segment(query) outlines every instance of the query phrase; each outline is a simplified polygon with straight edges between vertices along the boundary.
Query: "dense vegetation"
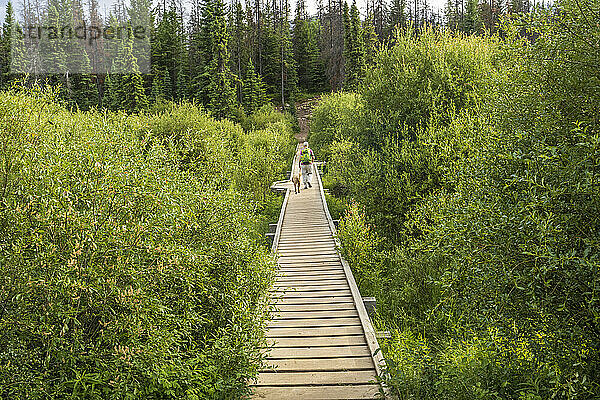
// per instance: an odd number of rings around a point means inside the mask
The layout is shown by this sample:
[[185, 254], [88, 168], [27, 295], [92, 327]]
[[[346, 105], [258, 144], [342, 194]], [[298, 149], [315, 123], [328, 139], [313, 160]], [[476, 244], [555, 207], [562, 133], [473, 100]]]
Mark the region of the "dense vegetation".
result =
[[265, 224], [277, 215], [280, 202], [267, 188], [285, 172], [293, 151], [290, 121], [269, 107], [244, 120], [244, 128], [228, 121], [216, 122], [200, 109], [188, 103], [134, 115], [117, 112], [70, 112], [56, 102], [56, 93], [50, 90], [0, 92], [0, 397], [9, 399], [228, 399], [240, 398], [247, 390], [247, 383], [260, 367], [266, 290], [272, 282], [274, 262], [262, 240]]
[[393, 47], [381, 53], [356, 92], [330, 95], [315, 112], [310, 140], [329, 163], [325, 181], [335, 195], [349, 204], [340, 228], [343, 252], [351, 264], [363, 295], [376, 295], [378, 302], [377, 327], [392, 331], [392, 338], [383, 344], [389, 374], [384, 379], [401, 399], [596, 399], [600, 397], [600, 119], [600, 28], [589, 16], [600, 8], [599, 0], [561, 0], [553, 13], [543, 11], [506, 18], [501, 25], [501, 37], [478, 38], [427, 31], [400, 33]]
[[[236, 117], [243, 112], [250, 113], [270, 100], [294, 110], [294, 99], [327, 90], [354, 89], [363, 78], [377, 51], [382, 45], [394, 41], [394, 29], [425, 26], [442, 27], [467, 33], [495, 32], [500, 15], [529, 11], [540, 0], [448, 0], [445, 10], [432, 9], [428, 0], [367, 0], [365, 9], [359, 10], [355, 1], [316, 1], [316, 15], [309, 15], [305, 0], [293, 2], [260, 0], [225, 2], [221, 0], [192, 0], [188, 2], [136, 0], [129, 1], [117, 0], [112, 4], [66, 0], [43, 0], [31, 6], [21, 2], [8, 2], [0, 37], [0, 89], [9, 87], [12, 81], [26, 77], [29, 82], [45, 81], [61, 89], [59, 96], [70, 105], [85, 110], [94, 107], [118, 110], [138, 111], [163, 100], [194, 100], [219, 117]], [[52, 28], [62, 32], [66, 26], [76, 30], [84, 26], [99, 30], [126, 30], [128, 37], [94, 39], [90, 30], [90, 40], [55, 38], [39, 49], [27, 37], [39, 27], [45, 32]], [[130, 35], [140, 28], [143, 38], [132, 40]]]

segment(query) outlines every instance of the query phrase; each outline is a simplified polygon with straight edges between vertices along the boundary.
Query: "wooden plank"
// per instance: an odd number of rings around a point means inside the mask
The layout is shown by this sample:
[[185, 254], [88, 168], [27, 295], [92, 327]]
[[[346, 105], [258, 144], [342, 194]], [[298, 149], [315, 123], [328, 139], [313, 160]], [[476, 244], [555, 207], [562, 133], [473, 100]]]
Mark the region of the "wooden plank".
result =
[[307, 229], [318, 229], [320, 230], [329, 232], [329, 226], [326, 220], [322, 220], [324, 221], [321, 223], [288, 223], [284, 222], [282, 226], [286, 229], [294, 230]]
[[283, 267], [318, 267], [326, 267], [337, 266], [342, 267], [340, 260], [331, 258], [326, 260], [293, 260], [287, 257], [283, 257], [278, 260], [277, 265]]
[[336, 371], [332, 372], [264, 372], [259, 375], [256, 385], [282, 385], [287, 386], [294, 385], [322, 385], [326, 384], [330, 385], [335, 384], [339, 385], [346, 384], [362, 384], [370, 382], [376, 383], [376, 376], [373, 371]]
[[267, 367], [264, 371], [276, 369], [281, 372], [288, 371], [324, 371], [347, 370], [358, 370], [373, 369], [374, 367], [372, 357], [345, 357], [343, 358], [302, 359], [280, 359], [266, 360]]
[[333, 271], [329, 270], [321, 271], [317, 271], [311, 270], [310, 272], [294, 271], [290, 271], [284, 272], [278, 271], [277, 278], [279, 281], [284, 280], [294, 280], [298, 279], [307, 280], [315, 280], [338, 279], [345, 279], [345, 275], [341, 272]]
[[[307, 244], [312, 244], [316, 245], [321, 244], [329, 244], [335, 246], [335, 241], [330, 237], [325, 238], [311, 239], [310, 242], [302, 241]], [[279, 240], [279, 244], [286, 245], [294, 245], [298, 243], [298, 238], [292, 239], [294, 238], [286, 238], [288, 239]]]
[[363, 334], [362, 326], [344, 326], [342, 327], [305, 327], [283, 328], [271, 328], [267, 330], [266, 337], [270, 338], [281, 337], [303, 337], [326, 336], [343, 336], [359, 334]]
[[284, 245], [283, 245], [278, 249], [299, 248], [310, 248], [314, 247], [318, 248], [325, 247], [335, 247], [335, 242], [332, 237], [331, 240], [325, 243], [313, 242], [307, 238], [300, 238], [296, 242]]
[[319, 251], [333, 251], [331, 250], [337, 251], [337, 249], [333, 243], [317, 243], [319, 244], [310, 243], [305, 245], [295, 244], [284, 244], [282, 243], [279, 247], [279, 253], [280, 255], [284, 254], [289, 251], [303, 251], [307, 252], [312, 251], [314, 252]]
[[321, 274], [307, 275], [307, 274], [291, 276], [284, 275], [280, 275], [276, 278], [278, 283], [297, 282], [323, 282], [328, 281], [333, 282], [348, 283], [344, 276], [338, 273], [339, 274]]
[[297, 285], [288, 285], [280, 283], [276, 283], [273, 287], [276, 291], [322, 291], [339, 290], [350, 289], [346, 281], [341, 284], [333, 284], [329, 283], [323, 284], [316, 284], [313, 282], [306, 282], [305, 284]]
[[354, 304], [349, 302], [350, 303], [333, 303], [299, 304], [291, 304], [277, 303], [276, 306], [279, 311], [300, 312], [322, 311], [331, 310], [355, 310]]
[[310, 346], [314, 347], [325, 346], [337, 346], [360, 345], [366, 345], [366, 343], [363, 335], [351, 335], [347, 336], [331, 336], [319, 337], [299, 338], [295, 337], [291, 338], [271, 338], [267, 340], [268, 347], [301, 347]]
[[283, 292], [287, 293], [296, 292], [315, 292], [332, 291], [334, 292], [339, 291], [350, 290], [350, 289], [347, 283], [341, 284], [324, 284], [326, 285], [312, 284], [308, 283], [307, 285], [289, 286], [285, 286], [281, 284], [277, 285], [277, 284], [272, 287], [271, 291], [278, 292]]
[[283, 274], [290, 274], [287, 276], [292, 276], [292, 274], [300, 275], [304, 275], [308, 274], [313, 273], [318, 276], [322, 275], [331, 274], [329, 275], [337, 274], [344, 271], [341, 265], [326, 265], [324, 266], [280, 266], [277, 271], [278, 273]]
[[278, 265], [279, 269], [287, 269], [291, 270], [296, 269], [309, 269], [311, 268], [315, 270], [322, 269], [330, 269], [336, 267], [343, 271], [343, 268], [339, 261], [334, 261], [332, 260], [327, 262], [306, 262], [302, 263], [298, 262], [289, 262], [291, 263], [284, 262], [280, 262]]
[[305, 327], [335, 326], [355, 326], [360, 325], [360, 320], [356, 317], [340, 317], [338, 318], [328, 318], [288, 319], [281, 319], [269, 321], [267, 325], [269, 329], [274, 328], [282, 328]]
[[285, 305], [294, 305], [307, 304], [312, 305], [335, 304], [354, 304], [351, 296], [341, 296], [319, 297], [310, 297], [306, 296], [300, 297], [285, 297], [281, 296], [276, 298], [272, 298], [272, 303], [277, 307]]
[[310, 259], [306, 258], [306, 259], [298, 257], [285, 256], [278, 259], [278, 264], [295, 264], [304, 265], [302, 264], [318, 265], [320, 264], [329, 265], [337, 263], [341, 263], [339, 257], [328, 256], [327, 259], [321, 260], [312, 256]]
[[293, 261], [289, 261], [285, 259], [281, 259], [283, 260], [279, 260], [278, 265], [282, 268], [305, 268], [312, 267], [310, 268], [327, 267], [338, 267], [343, 268], [339, 260], [317, 261], [309, 261], [303, 262]]
[[337, 249], [332, 245], [325, 246], [300, 248], [296, 247], [281, 249], [279, 250], [279, 254], [280, 258], [285, 257], [295, 257], [323, 255], [337, 255]]
[[303, 261], [307, 259], [314, 259], [325, 258], [329, 259], [330, 258], [339, 259], [337, 252], [333, 254], [324, 254], [302, 255], [295, 256], [289, 255], [280, 255], [280, 260], [281, 258], [290, 259], [297, 259], [301, 261]]
[[323, 232], [312, 234], [306, 237], [300, 236], [295, 232], [288, 230], [284, 231], [286, 232], [282, 232], [280, 239], [286, 241], [284, 240], [299, 241], [314, 241], [316, 242], [322, 240], [331, 240], [332, 236], [330, 232]]
[[266, 350], [267, 358], [272, 359], [286, 359], [315, 358], [348, 357], [358, 357], [369, 356], [371, 355], [367, 346], [365, 345], [357, 345], [355, 346], [341, 346], [319, 347], [276, 347]]
[[329, 297], [341, 296], [345, 297], [351, 295], [351, 291], [349, 289], [345, 290], [339, 289], [341, 290], [329, 291], [277, 291], [271, 292], [275, 295], [281, 296], [284, 298], [288, 298], [309, 297], [313, 298], [320, 297], [324, 298]]
[[293, 262], [302, 263], [309, 263], [320, 260], [327, 261], [339, 261], [339, 257], [337, 251], [327, 250], [310, 250], [302, 251], [293, 250], [284, 253], [280, 253], [278, 260], [288, 264]]
[[280, 285], [280, 287], [300, 287], [325, 285], [328, 286], [332, 285], [348, 287], [348, 283], [344, 280], [337, 277], [330, 277], [329, 279], [322, 277], [320, 279], [318, 278], [307, 280], [298, 279], [290, 278], [282, 279], [278, 279], [276, 285]]
[[355, 309], [345, 310], [336, 309], [332, 310], [320, 310], [298, 311], [293, 312], [289, 311], [284, 311], [278, 310], [272, 313], [274, 320], [287, 319], [296, 319], [319, 318], [329, 318], [352, 317], [358, 317], [358, 313]]
[[254, 390], [253, 398], [257, 399], [272, 400], [304, 400], [308, 399], [312, 400], [351, 399], [375, 399], [379, 392], [379, 385], [329, 385], [327, 386], [297, 386], [293, 387], [273, 386], [256, 386]]

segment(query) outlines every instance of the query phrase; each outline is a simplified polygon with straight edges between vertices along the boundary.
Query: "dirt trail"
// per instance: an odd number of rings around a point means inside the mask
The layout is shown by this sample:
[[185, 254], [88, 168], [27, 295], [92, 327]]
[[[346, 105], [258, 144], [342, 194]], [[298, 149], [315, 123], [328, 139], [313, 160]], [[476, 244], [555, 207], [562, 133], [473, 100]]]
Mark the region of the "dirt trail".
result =
[[312, 113], [313, 109], [317, 106], [320, 101], [320, 96], [319, 96], [300, 102], [296, 103], [297, 116], [300, 128], [300, 132], [296, 134], [296, 138], [299, 142], [303, 142], [307, 139], [309, 132], [310, 128], [309, 123]]

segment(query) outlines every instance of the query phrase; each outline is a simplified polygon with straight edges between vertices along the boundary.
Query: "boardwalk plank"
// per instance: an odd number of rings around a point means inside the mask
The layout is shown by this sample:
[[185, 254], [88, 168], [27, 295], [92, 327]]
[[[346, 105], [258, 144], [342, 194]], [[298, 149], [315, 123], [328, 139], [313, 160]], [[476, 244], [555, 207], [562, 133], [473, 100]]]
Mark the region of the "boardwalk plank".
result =
[[309, 305], [338, 304], [350, 304], [354, 305], [353, 300], [351, 296], [341, 296], [319, 297], [310, 297], [306, 296], [300, 297], [285, 297], [281, 296], [281, 297], [273, 299], [273, 304], [277, 307], [284, 305], [294, 305], [305, 304]]
[[360, 326], [360, 320], [356, 317], [340, 317], [338, 318], [319, 318], [297, 319], [280, 319], [271, 321], [266, 324], [270, 328], [281, 328], [304, 327], [336, 326]]
[[300, 327], [286, 328], [274, 327], [267, 330], [266, 337], [270, 338], [283, 337], [298, 337], [343, 336], [359, 334], [363, 334], [362, 326], [347, 326], [341, 327]]
[[267, 367], [266, 371], [275, 369], [280, 372], [293, 371], [324, 371], [347, 370], [365, 370], [374, 368], [372, 357], [344, 357], [343, 358], [299, 359], [270, 359], [266, 360]]
[[275, 347], [264, 351], [267, 351], [267, 358], [272, 359], [300, 359], [305, 358], [309, 359], [339, 357], [355, 357], [370, 356], [369, 348], [365, 345], [356, 345], [354, 346], [307, 347]]
[[272, 400], [280, 400], [284, 399], [289, 400], [304, 400], [308, 399], [312, 400], [349, 399], [371, 399], [378, 395], [379, 385], [333, 385], [331, 386], [298, 386], [292, 387], [270, 386], [260, 386], [256, 387], [255, 395], [257, 399]]
[[295, 312], [285, 311], [278, 310], [273, 313], [274, 320], [293, 319], [323, 318], [355, 317], [358, 317], [358, 313], [355, 309], [345, 310], [335, 309], [333, 310], [321, 310], [299, 311]]
[[326, 384], [330, 385], [355, 384], [363, 384], [366, 382], [376, 382], [376, 376], [373, 371], [337, 371], [333, 372], [275, 372], [261, 373], [256, 385], [282, 385], [286, 386], [295, 385], [322, 385]]
[[346, 303], [333, 303], [301, 304], [297, 304], [277, 303], [276, 306], [277, 310], [280, 311], [298, 312], [300, 311], [308, 313], [314, 311], [337, 310], [355, 310], [354, 304], [350, 302]]
[[327, 336], [319, 337], [299, 338], [295, 337], [291, 338], [271, 338], [267, 340], [268, 347], [287, 347], [310, 346], [314, 347], [325, 346], [337, 346], [360, 345], [365, 345], [366, 343], [363, 335], [350, 335], [346, 336]]

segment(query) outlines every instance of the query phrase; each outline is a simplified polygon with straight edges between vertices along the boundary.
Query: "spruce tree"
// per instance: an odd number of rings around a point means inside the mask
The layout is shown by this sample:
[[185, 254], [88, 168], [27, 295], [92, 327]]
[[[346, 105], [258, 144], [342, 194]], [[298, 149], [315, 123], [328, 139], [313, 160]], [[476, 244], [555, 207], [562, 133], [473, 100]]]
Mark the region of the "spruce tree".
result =
[[375, 58], [377, 53], [379, 49], [379, 40], [377, 35], [375, 29], [371, 16], [368, 16], [364, 24], [363, 34], [365, 47], [365, 63], [367, 66], [371, 66], [375, 64]]
[[2, 29], [2, 34], [0, 38], [0, 89], [8, 88], [11, 78], [11, 69], [13, 43], [18, 41], [16, 34], [18, 27], [15, 20], [13, 7], [11, 1], [9, 1], [6, 6], [5, 17]]
[[344, 88], [351, 90], [356, 89], [358, 85], [364, 76], [366, 70], [365, 57], [365, 49], [362, 29], [358, 10], [354, 1], [349, 13], [347, 3], [344, 4], [345, 46], [344, 50], [345, 62], [345, 75]]
[[[121, 63], [126, 72], [121, 78], [121, 87], [119, 103], [121, 108], [130, 111], [138, 111], [148, 106], [148, 100], [145, 93], [144, 83], [137, 64], [137, 61], [133, 53], [133, 36], [129, 34], [129, 38], [123, 40], [122, 50], [121, 55], [122, 59]], [[130, 25], [128, 28], [131, 34], [132, 27]]]
[[169, 98], [168, 87], [170, 87], [170, 76], [168, 70], [164, 69], [160, 70], [156, 66], [156, 69], [153, 74], [152, 79], [151, 100], [155, 102], [161, 99], [165, 99]]
[[297, 89], [297, 80], [296, 65], [294, 60], [289, 21], [289, 7], [288, 0], [280, 0], [279, 36], [280, 44], [280, 90], [282, 107], [285, 111], [287, 102], [293, 107], [294, 101]]
[[225, 17], [224, 5], [221, 0], [212, 0], [209, 12], [212, 17], [208, 26], [209, 32], [210, 54], [210, 59], [204, 70], [204, 79], [208, 81], [206, 90], [208, 101], [207, 106], [217, 118], [221, 118], [231, 115], [233, 109], [235, 105], [235, 91], [231, 83], [231, 73], [229, 65], [229, 60], [228, 35]]
[[294, 20], [293, 33], [293, 47], [294, 57], [297, 69], [298, 81], [298, 86], [306, 91], [310, 91], [310, 78], [309, 74], [310, 68], [310, 56], [308, 51], [309, 41], [310, 39], [309, 24], [306, 18], [306, 11], [304, 8], [304, 1], [300, 0], [297, 3], [296, 15]]
[[246, 21], [247, 16], [239, 0], [235, 4], [231, 17], [231, 24], [230, 22], [231, 32], [230, 48], [231, 56], [231, 71], [235, 71], [236, 79], [235, 78], [236, 95], [238, 102], [242, 102], [243, 93], [242, 92], [242, 78], [244, 69], [250, 56], [250, 49], [247, 45], [248, 31], [248, 27]]
[[256, 72], [251, 59], [250, 58], [246, 67], [246, 72], [243, 83], [243, 90], [242, 103], [246, 112], [249, 114], [255, 111], [267, 102], [265, 88], [261, 78]]
[[166, 99], [180, 99], [184, 95], [183, 91], [187, 90], [186, 79], [182, 79], [187, 75], [185, 71], [187, 55], [185, 52], [185, 48], [183, 36], [183, 28], [178, 14], [173, 3], [168, 10], [162, 14], [154, 33], [151, 44], [152, 52], [151, 51], [152, 68], [153, 74], [158, 73], [159, 75], [158, 79], [163, 79], [165, 69], [168, 73], [169, 79], [165, 88], [164, 87]]
[[483, 27], [483, 22], [478, 7], [478, 0], [468, 0], [467, 5], [466, 12], [463, 21], [461, 25], [461, 30], [468, 34], [478, 33], [482, 31]]

